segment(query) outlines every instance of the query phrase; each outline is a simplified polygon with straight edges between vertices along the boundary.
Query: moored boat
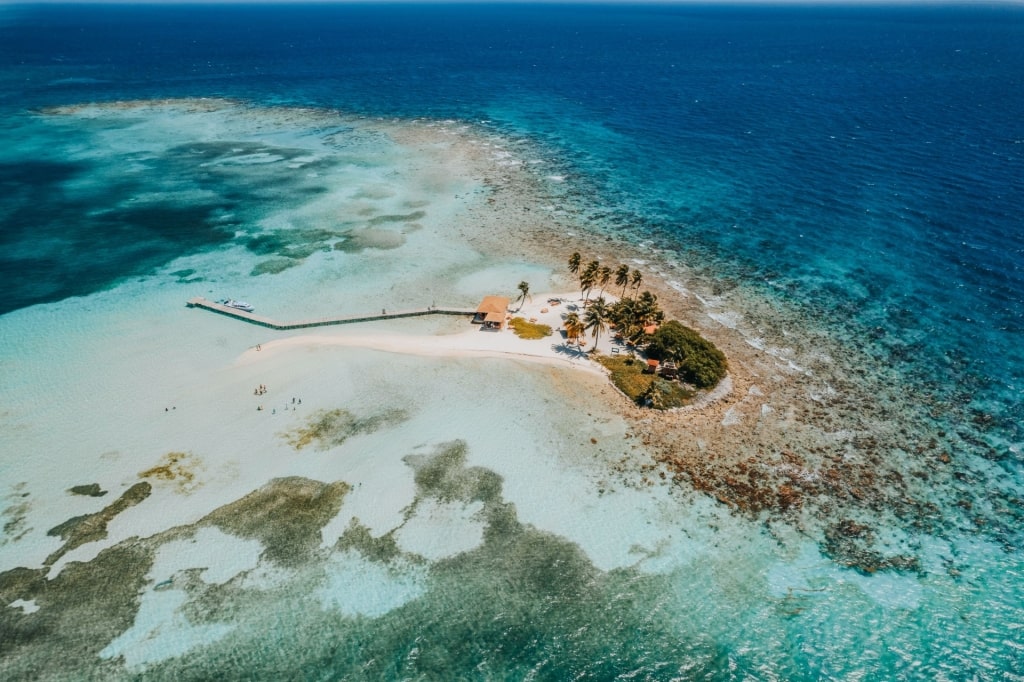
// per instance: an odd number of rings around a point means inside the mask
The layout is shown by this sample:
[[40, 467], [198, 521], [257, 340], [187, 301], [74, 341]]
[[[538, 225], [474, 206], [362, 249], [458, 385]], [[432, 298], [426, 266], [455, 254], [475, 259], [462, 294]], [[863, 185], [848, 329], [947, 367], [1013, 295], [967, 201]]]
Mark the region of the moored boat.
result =
[[243, 301], [239, 301], [232, 299], [228, 299], [223, 302], [225, 306], [247, 312], [254, 312], [254, 307], [247, 303]]

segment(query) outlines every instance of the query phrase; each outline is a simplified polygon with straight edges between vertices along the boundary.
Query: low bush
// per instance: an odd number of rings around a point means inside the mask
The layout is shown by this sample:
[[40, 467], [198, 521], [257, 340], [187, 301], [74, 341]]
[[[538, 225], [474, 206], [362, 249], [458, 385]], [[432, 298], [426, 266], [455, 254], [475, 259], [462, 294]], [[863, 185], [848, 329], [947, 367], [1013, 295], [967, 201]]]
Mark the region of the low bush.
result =
[[548, 325], [533, 323], [521, 317], [515, 317], [508, 323], [518, 337], [529, 340], [546, 338], [552, 334], [552, 328]]
[[665, 380], [652, 373], [645, 373], [646, 363], [642, 360], [629, 357], [607, 356], [591, 352], [591, 357], [609, 370], [612, 383], [627, 396], [638, 404], [659, 409], [668, 409], [685, 405], [693, 397], [693, 393], [677, 383]]
[[672, 320], [659, 327], [652, 336], [644, 353], [649, 357], [663, 361], [676, 361], [682, 379], [698, 388], [712, 388], [727, 374], [727, 361], [725, 355], [710, 341], [706, 339], [694, 330], [683, 325], [679, 321]]

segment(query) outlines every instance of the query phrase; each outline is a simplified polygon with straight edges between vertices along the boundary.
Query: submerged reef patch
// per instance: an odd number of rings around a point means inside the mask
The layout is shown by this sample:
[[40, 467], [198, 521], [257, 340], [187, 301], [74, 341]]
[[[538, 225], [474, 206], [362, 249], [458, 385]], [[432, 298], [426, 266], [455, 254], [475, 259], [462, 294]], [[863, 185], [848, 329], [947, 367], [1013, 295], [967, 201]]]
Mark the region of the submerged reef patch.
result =
[[418, 496], [433, 497], [447, 502], [459, 500], [466, 503], [480, 501], [488, 505], [501, 499], [502, 478], [485, 467], [465, 467], [468, 450], [467, 446], [462, 440], [439, 446], [431, 455], [409, 455], [403, 460], [414, 469]]
[[[148, 576], [159, 548], [167, 542], [186, 540], [202, 527], [216, 527], [237, 536], [258, 539], [266, 548], [261, 557], [284, 566], [301, 566], [316, 558], [322, 524], [337, 514], [348, 487], [344, 482], [329, 484], [298, 478], [276, 479], [240, 500], [217, 509], [193, 525], [175, 527], [147, 539], [131, 538], [104, 550], [89, 561], [68, 563], [56, 577], [48, 577], [49, 568], [16, 568], [0, 574], [0, 603], [33, 602], [39, 609], [30, 611], [0, 607], [0, 661], [5, 679], [135, 679], [136, 672], [125, 671], [120, 658], [104, 659], [99, 654], [110, 643], [132, 626], [147, 589], [168, 589], [163, 585], [153, 586]], [[252, 597], [245, 598], [232, 580], [222, 585], [208, 585], [198, 575], [215, 557], [197, 557], [197, 569], [182, 572], [173, 589], [184, 589], [189, 599], [181, 608], [191, 623], [238, 617], [240, 609], [251, 607]], [[132, 500], [148, 495], [149, 483], [141, 482], [124, 494], [122, 501], [95, 516], [109, 517]], [[89, 517], [79, 517], [55, 529], [69, 534], [84, 533], [90, 523]], [[259, 669], [258, 660], [249, 660], [234, 672]], [[273, 592], [273, 597], [285, 597], [285, 592]]]
[[872, 548], [876, 533], [867, 525], [858, 523], [850, 519], [845, 519], [840, 522], [829, 526], [825, 532], [825, 541], [822, 545], [822, 549], [825, 554], [841, 565], [853, 568], [862, 573], [868, 575], [884, 570], [896, 570], [919, 571], [921, 567], [919, 558], [913, 556], [903, 555], [886, 556]]
[[407, 233], [415, 231], [419, 225], [407, 222], [402, 230], [374, 226], [402, 220], [407, 216], [379, 216], [369, 221], [370, 227], [347, 227], [341, 230], [333, 230], [314, 228], [297, 228], [267, 232], [244, 238], [244, 246], [255, 254], [274, 257], [256, 264], [251, 275], [274, 274], [300, 264], [311, 255], [320, 252], [340, 251], [350, 253], [358, 253], [367, 249], [390, 250], [398, 248], [405, 244]]
[[48, 578], [49, 568], [18, 568], [0, 573], [0, 604], [5, 605], [15, 600], [33, 601], [40, 608], [30, 613], [10, 608], [0, 608], [0, 667], [6, 680], [108, 679], [113, 680], [126, 678], [118, 661], [103, 661], [98, 654], [109, 642], [132, 625], [153, 559], [152, 547], [146, 543], [126, 541], [102, 551], [88, 562], [69, 562], [56, 577]]
[[335, 243], [333, 249], [350, 253], [357, 253], [367, 249], [390, 250], [401, 247], [407, 241], [402, 231], [384, 229], [364, 228], [350, 231], [346, 233], [345, 238]]
[[351, 436], [372, 433], [384, 428], [406, 421], [410, 417], [405, 409], [391, 409], [366, 417], [357, 417], [348, 411], [340, 408], [331, 410], [319, 410], [310, 417], [306, 425], [281, 435], [297, 451], [316, 442], [318, 450], [324, 450], [341, 445]]
[[330, 243], [344, 235], [344, 232], [324, 229], [304, 228], [296, 228], [285, 230], [275, 230], [271, 232], [263, 233], [250, 237], [245, 242], [246, 248], [259, 255], [278, 255], [297, 259], [305, 258], [318, 251], [330, 249]]
[[27, 526], [27, 515], [31, 507], [31, 503], [29, 499], [29, 493], [25, 489], [25, 483], [16, 484], [11, 493], [5, 497], [6, 505], [0, 513], [0, 519], [3, 523], [2, 528], [3, 535], [0, 539], [0, 545], [19, 540], [32, 529]]
[[196, 270], [189, 268], [179, 270], [169, 273], [172, 276], [177, 278], [177, 283], [182, 284], [194, 283], [204, 281], [204, 277], [192, 277], [196, 274]]
[[139, 478], [156, 480], [173, 483], [178, 491], [182, 493], [190, 493], [202, 484], [196, 480], [196, 472], [202, 465], [201, 461], [195, 454], [184, 452], [172, 452], [165, 453], [157, 465], [139, 473]]
[[258, 276], [266, 274], [278, 274], [293, 267], [300, 265], [302, 261], [290, 258], [274, 258], [261, 261], [254, 266], [250, 273], [251, 276]]
[[[148, 667], [147, 679], [192, 680], [253, 675], [266, 678], [290, 678], [299, 670], [310, 676], [328, 679], [459, 679], [489, 676], [548, 679], [610, 679], [629, 672], [647, 680], [716, 670], [727, 653], [706, 634], [679, 632], [664, 599], [672, 591], [669, 579], [628, 570], [601, 572], [574, 543], [520, 523], [513, 506], [501, 498], [502, 477], [482, 467], [466, 467], [467, 444], [457, 441], [438, 445], [429, 453], [410, 454], [405, 460], [415, 469], [416, 500], [435, 498], [466, 503], [482, 500], [487, 529], [481, 546], [427, 566], [424, 576], [422, 559], [402, 553], [389, 532], [375, 539], [366, 528], [354, 520], [331, 552], [310, 552], [305, 563], [293, 565], [293, 578], [272, 589], [242, 590], [233, 585], [205, 588], [219, 617], [229, 614], [237, 627], [220, 640], [194, 653]], [[321, 591], [330, 587], [331, 565], [354, 551], [383, 570], [364, 572], [364, 579], [393, 576], [378, 586], [366, 585], [362, 590], [407, 588], [401, 576], [411, 570], [422, 577], [406, 601], [369, 616], [323, 606]], [[255, 511], [265, 508], [259, 498], [251, 498]], [[245, 517], [244, 509], [236, 508], [232, 516]], [[275, 646], [265, 646], [269, 633]]]
[[91, 484], [87, 484], [74, 486], [68, 489], [69, 493], [76, 495], [99, 497], [106, 495], [108, 491], [102, 489], [98, 483], [93, 483]]
[[[432, 563], [402, 551], [392, 538], [395, 529], [377, 538], [355, 519], [333, 548], [322, 548], [320, 529], [339, 512], [350, 487], [345, 482], [325, 483], [297, 477], [276, 479], [233, 503], [224, 505], [191, 526], [180, 526], [144, 540], [129, 539], [88, 561], [67, 565], [58, 577], [47, 581], [45, 570], [20, 568], [0, 574], [0, 599], [34, 601], [40, 610], [0, 609], [4, 670], [16, 678], [117, 679], [190, 680], [248, 677], [286, 679], [301, 671], [310, 676], [335, 679], [462, 678], [480, 674], [547, 679], [606, 679], [630, 672], [649, 679], [715, 670], [726, 653], [707, 634], [680, 631], [666, 602], [672, 579], [629, 569], [607, 572], [597, 569], [576, 544], [519, 522], [514, 506], [502, 499], [502, 477], [484, 467], [467, 467], [467, 444], [456, 440], [404, 458], [415, 471], [415, 500], [405, 516], [415, 514], [419, 501], [429, 498], [479, 506], [487, 528], [478, 547]], [[214, 557], [197, 557], [196, 570], [179, 571], [171, 588], [183, 594], [176, 611], [190, 626], [223, 625], [217, 636], [184, 654], [126, 669], [122, 658], [103, 659], [99, 652], [132, 627], [145, 593], [156, 588], [146, 578], [163, 543], [186, 539], [207, 525], [239, 537], [258, 539], [265, 548], [258, 566], [225, 583], [208, 584], [198, 574]], [[268, 571], [268, 562], [287, 569], [268, 581], [246, 579], [243, 574]], [[346, 606], [352, 588], [345, 580], [369, 580], [352, 608]], [[354, 575], [350, 571], [369, 562], [379, 567]]]
[[369, 528], [362, 524], [354, 517], [335, 545], [335, 549], [340, 551], [351, 550], [358, 551], [361, 555], [374, 562], [386, 564], [402, 556], [402, 552], [394, 538], [394, 530], [379, 537], [374, 537]]
[[426, 211], [419, 210], [406, 214], [387, 214], [374, 217], [369, 220], [370, 226], [376, 226], [390, 223], [409, 222], [420, 220], [426, 216]]
[[65, 543], [60, 548], [45, 559], [44, 565], [50, 566], [62, 556], [81, 545], [106, 538], [107, 534], [107, 524], [119, 514], [145, 500], [151, 494], [152, 488], [148, 482], [140, 482], [130, 487], [115, 501], [98, 512], [74, 517], [50, 529], [47, 535], [60, 537]]
[[237, 536], [259, 540], [265, 546], [264, 557], [282, 565], [293, 566], [308, 560], [320, 543], [320, 529], [337, 514], [350, 486], [343, 482], [328, 484], [297, 477], [279, 478], [237, 501], [221, 507], [203, 519], [200, 525], [214, 525]]

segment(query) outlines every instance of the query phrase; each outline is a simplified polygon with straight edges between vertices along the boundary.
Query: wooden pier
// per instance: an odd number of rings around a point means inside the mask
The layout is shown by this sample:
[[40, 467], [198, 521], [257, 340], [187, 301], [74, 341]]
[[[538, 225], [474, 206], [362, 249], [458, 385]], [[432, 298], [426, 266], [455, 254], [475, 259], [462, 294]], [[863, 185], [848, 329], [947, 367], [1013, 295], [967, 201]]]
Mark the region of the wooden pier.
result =
[[194, 297], [187, 302], [188, 307], [201, 308], [257, 325], [277, 330], [287, 330], [385, 320], [432, 315], [447, 315], [474, 316], [477, 310], [469, 309], [439, 308], [435, 307], [380, 313], [382, 314], [348, 316], [287, 322], [281, 322], [211, 301], [201, 297]]

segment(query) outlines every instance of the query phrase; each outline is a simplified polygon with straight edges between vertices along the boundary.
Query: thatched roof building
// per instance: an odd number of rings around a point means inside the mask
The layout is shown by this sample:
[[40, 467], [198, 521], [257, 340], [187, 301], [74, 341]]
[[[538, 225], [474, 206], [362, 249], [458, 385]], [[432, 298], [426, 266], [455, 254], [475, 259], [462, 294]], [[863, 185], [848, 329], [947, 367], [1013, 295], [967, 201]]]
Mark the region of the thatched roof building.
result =
[[503, 329], [505, 322], [507, 309], [510, 302], [509, 298], [498, 296], [486, 296], [479, 305], [473, 319], [473, 322], [482, 324], [488, 328]]

